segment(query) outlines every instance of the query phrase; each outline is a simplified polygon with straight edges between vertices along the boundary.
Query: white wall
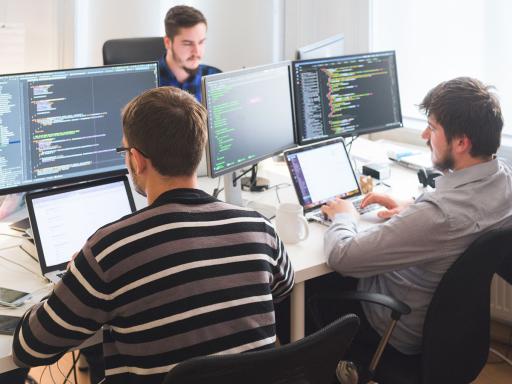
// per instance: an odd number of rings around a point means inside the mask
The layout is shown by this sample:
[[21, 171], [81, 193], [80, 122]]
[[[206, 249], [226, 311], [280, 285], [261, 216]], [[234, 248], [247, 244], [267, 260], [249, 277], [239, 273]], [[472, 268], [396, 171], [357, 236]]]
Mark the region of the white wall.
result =
[[57, 10], [59, 2], [55, 0], [0, 0], [0, 73], [9, 73], [50, 69], [56, 68], [59, 64], [58, 45], [57, 37], [58, 33]]
[[78, 67], [102, 65], [102, 46], [106, 40], [115, 38], [153, 36], [163, 35], [162, 18], [160, 14], [160, 5], [158, 1], [124, 0], [75, 0], [75, 38], [74, 42], [75, 48], [75, 66]]
[[277, 0], [208, 0], [185, 1], [103, 0], [75, 0], [76, 6], [76, 66], [102, 65], [101, 50], [104, 41], [114, 38], [152, 36], [164, 36], [164, 16], [169, 8], [178, 4], [185, 4], [193, 6], [201, 10], [207, 19], [209, 25], [207, 46], [204, 62], [219, 67], [223, 71], [273, 62], [273, 38], [275, 29], [273, 23], [274, 18], [273, 11]]
[[[0, 73], [71, 67], [102, 65], [101, 49], [104, 41], [114, 38], [152, 36], [164, 36], [163, 18], [166, 12], [171, 6], [184, 3], [201, 9], [209, 21], [208, 41], [204, 62], [217, 66], [224, 71], [274, 62], [283, 59], [293, 59], [297, 48], [337, 33], [345, 33], [345, 53], [362, 52], [368, 50], [368, 0], [204, 0], [182, 1], [160, 0], [0, 0], [0, 25], [12, 26], [22, 24], [23, 36], [5, 38], [7, 29], [0, 28]], [[9, 48], [12, 52], [21, 51], [23, 59], [17, 59], [15, 54], [5, 55]]]
[[368, 52], [369, 46], [369, 0], [286, 0], [285, 55], [287, 59], [294, 59], [296, 48], [307, 45], [339, 33], [343, 33], [345, 37], [345, 54]]
[[197, 0], [195, 1], [186, 1], [185, 3], [200, 9], [208, 20], [208, 31], [206, 52], [204, 62], [218, 67], [224, 71], [264, 64], [273, 62], [273, 35], [275, 31], [274, 18], [283, 16], [274, 14], [274, 1], [270, 0]]

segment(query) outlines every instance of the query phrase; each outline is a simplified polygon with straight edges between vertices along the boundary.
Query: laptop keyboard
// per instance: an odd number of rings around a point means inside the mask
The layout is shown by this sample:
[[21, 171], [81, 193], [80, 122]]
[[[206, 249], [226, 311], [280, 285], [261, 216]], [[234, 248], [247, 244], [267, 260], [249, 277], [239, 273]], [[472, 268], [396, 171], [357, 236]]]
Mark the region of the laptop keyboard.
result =
[[[319, 210], [308, 213], [308, 219], [329, 226], [332, 222], [330, 218], [322, 213], [320, 210]], [[357, 211], [362, 214], [373, 211], [382, 207], [378, 204], [371, 204], [365, 207], [366, 208], [361, 208], [360, 206], [362, 199], [352, 201]]]
[[362, 201], [362, 199], [360, 200], [353, 201], [353, 203], [357, 211], [361, 214], [362, 214], [373, 211], [380, 208], [380, 205], [378, 204], [370, 204], [365, 207], [366, 208], [361, 208], [360, 205]]

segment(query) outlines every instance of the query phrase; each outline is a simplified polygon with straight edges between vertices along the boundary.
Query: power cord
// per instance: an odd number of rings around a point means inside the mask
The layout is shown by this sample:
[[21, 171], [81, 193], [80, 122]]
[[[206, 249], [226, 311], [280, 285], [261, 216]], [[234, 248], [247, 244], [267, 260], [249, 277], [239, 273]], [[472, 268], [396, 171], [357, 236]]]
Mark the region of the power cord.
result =
[[218, 177], [218, 183], [216, 188], [214, 188], [213, 193], [213, 197], [218, 198], [218, 196], [224, 189], [225, 188], [220, 188], [221, 179], [222, 178]]
[[64, 378], [64, 384], [68, 383], [73, 384], [73, 382], [69, 380], [68, 376], [66, 376], [62, 370], [59, 365], [59, 361], [57, 361], [56, 364], [57, 368], [59, 372]]
[[512, 366], [512, 360], [509, 359], [504, 355], [500, 352], [493, 348], [491, 348], [488, 350], [500, 358], [505, 362], [511, 366]]
[[45, 372], [48, 368], [50, 366], [45, 366], [41, 372], [40, 378], [39, 379], [39, 383], [42, 383], [42, 379]]
[[346, 143], [347, 151], [350, 154], [353, 142], [360, 136], [358, 135], [352, 137], [350, 142], [347, 145]]
[[51, 366], [48, 366], [48, 371], [53, 384], [56, 384], [56, 382], [53, 376], [52, 369], [51, 371]]
[[[244, 176], [248, 173], [252, 171], [253, 167], [248, 168], [250, 169], [242, 170], [242, 173], [237, 176], [234, 176], [232, 180], [233, 184], [235, 184], [237, 180], [238, 180]], [[217, 198], [218, 196], [225, 188], [220, 188], [219, 190], [220, 184], [220, 176], [219, 179], [217, 188], [215, 188], [213, 192], [213, 197]]]
[[279, 204], [281, 203], [281, 202], [278, 191], [280, 190], [278, 189], [282, 189], [292, 186], [290, 185], [292, 184], [284, 182], [286, 183], [282, 183], [269, 187], [269, 191], [271, 189], [275, 189], [276, 197]]

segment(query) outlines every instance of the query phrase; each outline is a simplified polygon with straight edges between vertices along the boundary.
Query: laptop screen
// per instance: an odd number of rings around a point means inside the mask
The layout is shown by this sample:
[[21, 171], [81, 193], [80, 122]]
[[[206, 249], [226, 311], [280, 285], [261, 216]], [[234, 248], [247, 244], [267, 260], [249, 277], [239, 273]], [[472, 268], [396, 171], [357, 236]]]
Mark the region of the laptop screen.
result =
[[336, 197], [345, 198], [356, 196], [361, 194], [358, 183], [347, 152], [342, 139], [334, 139], [295, 149], [285, 152], [285, 157], [300, 204], [307, 210], [317, 208]]
[[104, 225], [117, 220], [135, 210], [133, 198], [127, 178], [123, 176], [96, 181], [27, 195], [27, 207], [40, 262], [43, 274], [49, 271], [63, 269], [75, 253], [81, 249], [85, 242], [96, 230]]

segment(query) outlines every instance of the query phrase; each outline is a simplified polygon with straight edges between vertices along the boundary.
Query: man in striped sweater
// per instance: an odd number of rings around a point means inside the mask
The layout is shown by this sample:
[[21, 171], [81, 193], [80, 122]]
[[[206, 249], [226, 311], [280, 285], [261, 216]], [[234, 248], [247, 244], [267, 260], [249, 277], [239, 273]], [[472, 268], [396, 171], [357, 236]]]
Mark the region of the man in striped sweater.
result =
[[274, 301], [287, 297], [293, 286], [294, 273], [286, 252], [272, 225], [256, 212], [224, 203], [197, 189], [196, 170], [204, 148], [206, 133], [206, 111], [192, 96], [175, 88], [163, 87], [150, 90], [132, 100], [123, 111], [123, 147], [117, 150], [126, 155], [126, 163], [137, 191], [147, 196], [148, 207], [101, 228], [89, 238], [72, 263], [68, 271], [48, 299], [35, 306], [25, 314], [14, 336], [13, 355], [15, 361], [20, 367], [45, 365], [55, 362], [67, 351], [103, 328], [103, 349], [106, 383], [161, 383], [165, 374], [179, 362], [198, 355], [237, 353], [273, 347], [276, 339]]

